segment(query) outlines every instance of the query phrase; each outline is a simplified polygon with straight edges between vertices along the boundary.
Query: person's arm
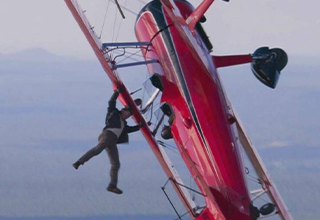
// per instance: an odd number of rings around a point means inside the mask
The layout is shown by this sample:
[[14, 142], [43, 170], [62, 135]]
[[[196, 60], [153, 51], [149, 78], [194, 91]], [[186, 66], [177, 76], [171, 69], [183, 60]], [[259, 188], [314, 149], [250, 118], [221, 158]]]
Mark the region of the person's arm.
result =
[[145, 125], [144, 121], [143, 123], [142, 121], [139, 125], [133, 126], [128, 126], [127, 124], [127, 132], [130, 133], [135, 132], [139, 130], [141, 130], [139, 129]]
[[113, 95], [111, 97], [108, 103], [108, 113], [109, 113], [115, 110], [116, 108], [116, 101], [119, 95], [119, 91], [117, 90], [115, 90]]
[[128, 126], [127, 124], [127, 132], [130, 133], [138, 131], [140, 129], [140, 125], [132, 126]]

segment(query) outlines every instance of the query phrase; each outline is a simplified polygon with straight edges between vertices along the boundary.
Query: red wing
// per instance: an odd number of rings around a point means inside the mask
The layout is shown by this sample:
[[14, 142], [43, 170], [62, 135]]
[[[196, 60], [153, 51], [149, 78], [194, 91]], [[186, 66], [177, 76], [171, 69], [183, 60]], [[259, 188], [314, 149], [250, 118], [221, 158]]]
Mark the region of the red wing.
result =
[[[173, 186], [187, 210], [190, 210], [190, 212], [194, 212], [196, 206], [192, 200], [187, 190], [179, 185], [174, 183], [182, 183], [182, 182], [162, 147], [159, 146], [154, 136], [149, 128], [146, 124], [145, 120], [132, 98], [127, 89], [117, 74], [113, 67], [116, 67], [111, 60], [107, 53], [104, 53], [103, 43], [101, 42], [99, 38], [94, 31], [83, 11], [76, 0], [65, 0], [66, 3], [87, 39], [95, 53], [101, 64], [106, 73], [110, 79], [113, 85], [114, 90], [117, 88], [121, 87], [125, 90], [120, 94], [119, 99], [123, 105], [132, 107], [133, 113], [133, 117], [136, 122], [139, 123], [143, 122], [146, 125], [141, 128], [141, 131], [154, 153], [159, 162], [169, 179], [173, 180]], [[156, 62], [154, 61], [148, 61], [151, 62]]]
[[118, 78], [116, 74], [112, 69], [111, 62], [110, 64], [111, 59], [108, 55], [103, 53], [103, 45], [99, 38], [94, 31], [92, 26], [90, 24], [84, 12], [76, 0], [65, 0], [66, 3], [80, 27], [91, 46], [96, 55], [100, 62], [103, 68], [109, 77], [113, 84], [117, 85], [118, 86], [122, 84], [122, 83]]
[[257, 151], [250, 141], [239, 118], [235, 112], [237, 129], [238, 130], [240, 141], [247, 155], [257, 174], [261, 183], [263, 189], [268, 195], [271, 200], [276, 207], [278, 211], [277, 214], [284, 220], [291, 220], [293, 219], [281, 197], [276, 187], [268, 173]]

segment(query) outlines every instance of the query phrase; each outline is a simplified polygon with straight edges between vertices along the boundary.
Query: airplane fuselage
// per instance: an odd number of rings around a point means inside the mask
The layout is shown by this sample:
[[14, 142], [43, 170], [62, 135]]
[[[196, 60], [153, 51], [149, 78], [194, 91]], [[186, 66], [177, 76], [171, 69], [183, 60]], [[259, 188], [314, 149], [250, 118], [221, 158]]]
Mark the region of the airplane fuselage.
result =
[[[161, 99], [161, 103], [166, 103], [172, 108], [171, 125], [172, 135], [179, 150], [193, 177], [202, 193], [206, 195], [205, 199], [207, 207], [196, 219], [227, 219], [250, 220], [250, 206], [251, 202], [245, 179], [245, 171], [236, 132], [233, 128], [233, 116], [211, 56], [208, 49], [199, 33], [190, 31], [187, 26], [175, 26], [165, 12], [159, 1], [153, 1], [144, 7], [138, 17], [135, 28], [138, 41], [153, 43], [147, 50], [142, 50], [146, 60], [158, 60], [159, 64], [149, 64], [148, 69], [151, 74], [160, 74], [164, 88]], [[176, 5], [185, 21], [194, 9], [187, 1], [175, 0]]]

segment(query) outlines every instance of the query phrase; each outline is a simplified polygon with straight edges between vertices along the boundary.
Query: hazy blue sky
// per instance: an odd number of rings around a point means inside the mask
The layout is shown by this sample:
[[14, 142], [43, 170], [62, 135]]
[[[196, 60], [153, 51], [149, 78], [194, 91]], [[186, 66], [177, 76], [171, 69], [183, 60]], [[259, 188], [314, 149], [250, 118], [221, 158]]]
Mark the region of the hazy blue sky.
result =
[[[96, 137], [103, 125], [107, 100], [111, 93], [110, 83], [97, 61], [84, 63], [77, 62], [71, 59], [58, 58], [41, 50], [33, 50], [7, 58], [1, 55], [36, 47], [45, 49], [56, 54], [95, 60], [93, 53], [63, 0], [0, 0], [0, 22], [2, 30], [0, 35], [0, 78], [0, 113], [1, 119], [0, 132], [1, 136], [0, 161], [0, 219], [8, 217], [28, 217], [33, 218], [56, 217], [61, 220], [70, 217], [80, 217], [101, 216], [100, 220], [109, 215], [168, 215], [172, 216], [173, 212], [159, 188], [166, 179], [154, 157], [145, 142], [139, 142], [142, 138], [140, 132], [133, 135], [132, 149], [127, 146], [120, 149], [123, 163], [121, 185], [125, 191], [123, 198], [107, 194], [104, 190], [108, 177], [108, 163], [106, 155], [99, 157], [79, 172], [72, 170], [71, 163], [96, 142]], [[284, 70], [276, 91], [263, 86], [251, 75], [249, 65], [221, 70], [222, 80], [254, 143], [258, 148], [291, 211], [297, 219], [316, 219], [319, 215], [318, 206], [320, 199], [319, 191], [320, 161], [318, 137], [319, 137], [319, 87], [320, 80], [318, 62], [320, 55], [320, 18], [318, 14], [320, 3], [314, 0], [306, 2], [295, 0], [232, 0], [228, 3], [217, 0], [207, 14], [208, 19], [205, 28], [214, 46], [215, 54], [246, 53], [253, 52], [258, 46], [283, 47], [289, 53], [289, 66]], [[100, 32], [107, 0], [81, 0], [88, 12], [88, 17], [94, 7], [101, 9], [93, 13], [92, 20], [97, 21], [96, 30]], [[134, 41], [133, 26], [135, 17], [125, 11], [128, 18], [122, 25], [119, 39]], [[139, 1], [119, 0], [137, 12], [143, 6]], [[103, 31], [103, 38], [111, 39], [112, 32]], [[307, 58], [298, 59], [307, 55], [313, 58], [309, 63]], [[111, 12], [115, 12], [114, 5], [110, 4]], [[313, 65], [303, 65], [304, 61]], [[110, 15], [112, 22], [115, 15]], [[173, 219], [166, 217], [159, 217], [163, 219]], [[128, 70], [125, 74], [133, 74]], [[198, 1], [191, 1], [196, 5]]]
[[[235, 53], [245, 53], [252, 52], [261, 45], [279, 46], [284, 48], [291, 55], [320, 55], [320, 17], [318, 11], [320, 5], [319, 1], [313, 0], [306, 2], [299, 0], [250, 0], [240, 1], [232, 0], [228, 3], [217, 0], [206, 14], [208, 19], [205, 28], [213, 43], [216, 54]], [[93, 54], [65, 4], [63, 0], [0, 0], [0, 22], [2, 31], [0, 37], [0, 53], [5, 53], [33, 47], [41, 47], [58, 54], [92, 58]], [[94, 16], [99, 22], [93, 24], [100, 33], [105, 10], [108, 0], [100, 0], [92, 1], [80, 0], [89, 13], [95, 8]], [[134, 40], [133, 27], [135, 16], [125, 11], [127, 18], [123, 23], [120, 34], [123, 40]], [[119, 1], [137, 13], [143, 5], [140, 1], [124, 0]], [[107, 18], [113, 23], [115, 6], [110, 4], [111, 11]], [[193, 5], [197, 5], [200, 1], [192, 0]], [[105, 36], [111, 36], [111, 33], [104, 33]]]
[[[155, 220], [165, 220], [174, 219], [174, 213], [160, 188], [167, 180], [164, 174], [140, 132], [131, 134], [131, 144], [119, 146], [122, 164], [119, 186], [126, 192], [120, 197], [104, 192], [108, 181], [108, 159], [104, 152], [76, 172], [70, 165], [87, 150], [97, 143], [97, 136], [103, 127], [107, 101], [112, 92], [110, 83], [97, 61], [77, 61], [63, 57], [59, 58], [43, 50], [32, 50], [10, 56], [0, 56], [0, 220], [34, 220], [38, 219], [57, 220], [89, 219], [94, 220], [110, 219]], [[320, 95], [319, 84], [320, 80], [319, 67], [310, 65], [291, 65], [284, 71], [276, 90], [269, 89], [256, 80], [250, 71], [249, 64], [244, 66], [228, 68], [220, 72], [227, 92], [239, 114], [251, 139], [257, 148], [295, 219], [315, 220], [320, 214], [318, 207], [320, 203], [319, 181], [320, 177], [319, 123]], [[132, 69], [126, 73], [128, 77], [123, 78], [136, 82], [138, 74]], [[168, 150], [176, 164], [179, 165], [179, 157]], [[141, 84], [131, 83], [132, 88], [139, 88]], [[184, 175], [187, 179], [186, 183], [190, 186], [190, 175]], [[180, 213], [185, 212], [179, 208]]]

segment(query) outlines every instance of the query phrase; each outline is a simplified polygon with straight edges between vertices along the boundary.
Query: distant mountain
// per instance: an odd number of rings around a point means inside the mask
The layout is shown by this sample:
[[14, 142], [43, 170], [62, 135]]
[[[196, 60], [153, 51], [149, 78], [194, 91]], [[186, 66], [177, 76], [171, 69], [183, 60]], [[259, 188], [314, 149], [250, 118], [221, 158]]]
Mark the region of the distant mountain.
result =
[[72, 60], [76, 60], [75, 58], [67, 57], [60, 56], [52, 53], [44, 49], [40, 48], [31, 48], [33, 49], [29, 49], [14, 53], [6, 54], [0, 54], [0, 61], [4, 61], [13, 60], [21, 62], [63, 62], [67, 60], [69, 61]]

